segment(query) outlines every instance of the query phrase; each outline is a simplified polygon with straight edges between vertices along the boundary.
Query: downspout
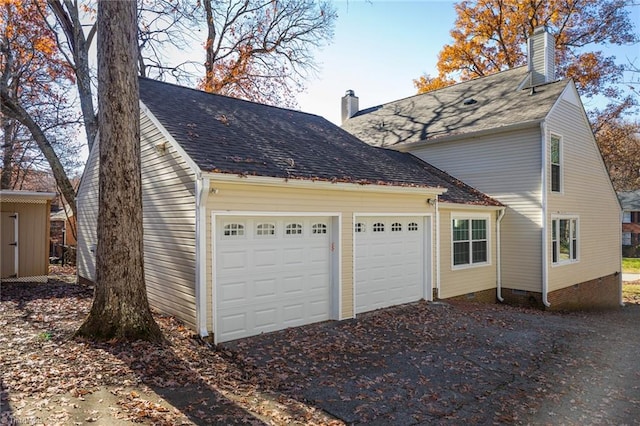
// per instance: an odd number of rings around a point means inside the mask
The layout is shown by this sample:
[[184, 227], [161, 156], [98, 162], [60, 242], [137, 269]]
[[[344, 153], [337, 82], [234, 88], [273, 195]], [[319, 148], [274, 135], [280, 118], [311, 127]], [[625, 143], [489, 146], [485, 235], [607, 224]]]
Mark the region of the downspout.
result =
[[[619, 305], [622, 307], [626, 306], [624, 302], [623, 296], [622, 285], [622, 271], [618, 274], [619, 286], [618, 284], [619, 290]], [[622, 224], [621, 228], [619, 234], [618, 232], [619, 237], [619, 241], [618, 246], [622, 248]], [[623, 223], [623, 216], [624, 214], [622, 209], [621, 208], [619, 215], [619, 223], [621, 224]], [[620, 265], [621, 263], [622, 259], [622, 254], [620, 251]]]
[[502, 283], [501, 280], [501, 222], [506, 212], [506, 208], [502, 208], [499, 212], [497, 220], [496, 229], [496, 234], [497, 243], [496, 247], [497, 265], [497, 298], [499, 302], [504, 302], [501, 292]]
[[435, 201], [435, 215], [436, 237], [436, 282], [437, 298], [440, 299], [440, 288], [441, 290], [440, 281], [441, 274], [440, 253], [440, 223], [439, 202], [439, 198], [440, 197], [436, 196]]
[[547, 220], [547, 155], [546, 132], [546, 125], [543, 120], [540, 125], [541, 131], [541, 165], [541, 184], [542, 236], [542, 301], [545, 307], [550, 307], [551, 305], [548, 300], [548, 255], [548, 243]]
[[209, 179], [203, 177], [199, 174], [196, 179], [196, 228], [195, 230], [196, 248], [196, 315], [198, 334], [203, 338], [208, 336], [207, 323], [207, 302], [206, 263], [206, 243], [207, 239], [206, 232], [206, 208], [209, 191]]

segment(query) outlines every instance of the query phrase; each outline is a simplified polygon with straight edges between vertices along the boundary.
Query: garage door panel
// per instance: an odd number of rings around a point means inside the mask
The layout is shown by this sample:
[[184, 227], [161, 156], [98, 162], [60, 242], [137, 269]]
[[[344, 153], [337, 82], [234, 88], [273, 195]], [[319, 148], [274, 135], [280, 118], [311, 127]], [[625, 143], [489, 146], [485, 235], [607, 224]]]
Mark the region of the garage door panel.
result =
[[[280, 329], [330, 319], [331, 281], [330, 218], [285, 217], [281, 218], [231, 217], [217, 219], [216, 256], [216, 299], [215, 303], [217, 341], [225, 341]], [[244, 228], [244, 235], [224, 235], [224, 229]], [[259, 224], [272, 224], [273, 234], [267, 235], [266, 227]], [[287, 234], [287, 229], [291, 229], [292, 234]], [[226, 228], [225, 224], [233, 224]]]
[[363, 232], [355, 232], [356, 264], [356, 314], [376, 309], [418, 300], [423, 297], [425, 281], [425, 246], [426, 236], [421, 224], [425, 219], [421, 217], [357, 217], [355, 222], [363, 225], [359, 227]]
[[257, 268], [262, 266], [266, 267], [270, 267], [277, 263], [278, 256], [279, 254], [277, 250], [271, 249], [255, 249], [252, 253], [254, 258], [253, 263]]
[[254, 298], [259, 299], [271, 297], [272, 298], [277, 296], [277, 284], [276, 280], [271, 278], [272, 279], [255, 280], [253, 288], [254, 288]]

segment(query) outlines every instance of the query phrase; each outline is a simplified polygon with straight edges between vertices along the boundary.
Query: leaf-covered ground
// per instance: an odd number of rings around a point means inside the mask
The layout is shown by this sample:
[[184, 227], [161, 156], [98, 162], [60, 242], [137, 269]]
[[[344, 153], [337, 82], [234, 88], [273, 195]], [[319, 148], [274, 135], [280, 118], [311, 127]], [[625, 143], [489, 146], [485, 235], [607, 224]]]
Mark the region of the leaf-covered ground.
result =
[[167, 340], [164, 344], [134, 343], [95, 343], [71, 338], [90, 307], [91, 291], [77, 285], [63, 275], [47, 284], [2, 284], [0, 308], [0, 378], [2, 386], [0, 424], [91, 424], [114, 425], [135, 423], [166, 425], [195, 424], [495, 424], [640, 424], [640, 306], [637, 299], [617, 312], [561, 314], [499, 306], [463, 303], [431, 304], [422, 302], [361, 315], [358, 319], [317, 324], [232, 342], [215, 347], [199, 339], [173, 318], [155, 315]]

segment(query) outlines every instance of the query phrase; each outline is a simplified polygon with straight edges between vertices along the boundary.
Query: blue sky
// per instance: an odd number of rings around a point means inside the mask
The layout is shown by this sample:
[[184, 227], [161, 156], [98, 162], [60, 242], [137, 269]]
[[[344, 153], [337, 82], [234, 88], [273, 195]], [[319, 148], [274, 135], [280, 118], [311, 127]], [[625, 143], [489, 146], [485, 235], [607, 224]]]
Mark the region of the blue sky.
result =
[[[339, 16], [336, 23], [333, 43], [318, 53], [316, 58], [321, 67], [317, 78], [308, 82], [306, 92], [298, 96], [299, 107], [303, 111], [323, 116], [336, 124], [340, 124], [340, 99], [347, 89], [352, 89], [359, 98], [360, 107], [365, 108], [413, 95], [417, 92], [412, 82], [425, 72], [431, 75], [437, 75], [436, 65], [438, 53], [444, 45], [452, 41], [449, 32], [452, 28], [456, 17], [452, 1], [428, 0], [403, 1], [399, 0], [373, 1], [358, 0], [334, 1]], [[640, 67], [640, 44], [631, 47], [617, 48], [611, 50], [622, 62], [624, 57], [637, 58], [636, 62]], [[633, 20], [640, 26], [640, 6], [632, 8]]]

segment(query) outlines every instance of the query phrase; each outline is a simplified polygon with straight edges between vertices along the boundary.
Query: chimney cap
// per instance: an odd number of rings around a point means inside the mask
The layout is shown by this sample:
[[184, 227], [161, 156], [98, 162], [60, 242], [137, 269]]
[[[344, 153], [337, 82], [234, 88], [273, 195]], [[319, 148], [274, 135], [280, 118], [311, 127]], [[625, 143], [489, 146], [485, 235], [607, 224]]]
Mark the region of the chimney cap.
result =
[[355, 94], [354, 90], [349, 89], [347, 90], [346, 91], [345, 96], [355, 96]]

